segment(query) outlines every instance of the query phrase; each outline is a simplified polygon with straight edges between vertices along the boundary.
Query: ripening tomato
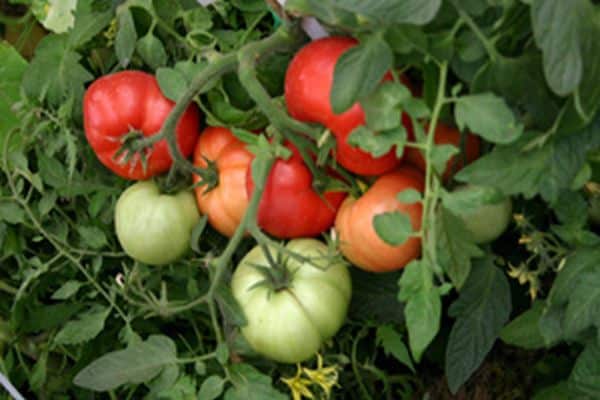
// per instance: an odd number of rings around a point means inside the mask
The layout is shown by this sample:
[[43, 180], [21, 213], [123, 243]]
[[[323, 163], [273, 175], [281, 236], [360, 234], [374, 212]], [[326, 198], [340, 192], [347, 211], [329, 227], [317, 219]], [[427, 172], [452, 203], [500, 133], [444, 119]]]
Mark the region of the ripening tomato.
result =
[[335, 225], [341, 251], [348, 260], [358, 267], [371, 272], [386, 272], [403, 268], [406, 264], [420, 255], [421, 245], [420, 238], [412, 237], [400, 245], [394, 246], [385, 243], [377, 234], [373, 226], [373, 220], [376, 215], [387, 212], [398, 211], [408, 215], [414, 231], [418, 231], [421, 226], [422, 206], [420, 202], [409, 204], [400, 203], [397, 198], [398, 193], [408, 189], [414, 189], [422, 192], [424, 188], [424, 178], [421, 172], [411, 167], [400, 167], [399, 169], [381, 176], [374, 183], [359, 199], [349, 197], [342, 203], [335, 221]]
[[[207, 215], [209, 223], [218, 231], [226, 236], [231, 237], [239, 225], [248, 205], [248, 197], [246, 187], [246, 175], [254, 155], [247, 150], [245, 144], [236, 138], [229, 129], [222, 127], [207, 127], [202, 133], [198, 141], [194, 154], [194, 165], [205, 168], [207, 164], [206, 160], [213, 161], [218, 172], [218, 181], [216, 186], [206, 193], [206, 185], [197, 186], [195, 190], [198, 207], [203, 214]], [[194, 174], [194, 183], [198, 183], [201, 178]]]
[[353, 130], [366, 122], [364, 112], [360, 104], [356, 103], [343, 113], [339, 114], [334, 113], [331, 106], [330, 97], [333, 81], [335, 66], [341, 55], [350, 48], [358, 44], [354, 38], [334, 36], [315, 40], [305, 46], [295, 55], [288, 68], [285, 79], [285, 98], [289, 114], [296, 119], [307, 122], [317, 122], [327, 127], [336, 138], [337, 144], [335, 156], [340, 165], [352, 172], [362, 175], [378, 175], [393, 169], [401, 162], [396, 156], [394, 149], [382, 156], [376, 158], [364, 151], [350, 145], [347, 141], [348, 137]]
[[[342, 201], [346, 197], [346, 193], [329, 191], [322, 194], [317, 193], [313, 187], [313, 177], [297, 149], [291, 143], [285, 145], [292, 151], [292, 155], [286, 160], [280, 159], [276, 160], [269, 174], [259, 205], [257, 218], [259, 227], [274, 236], [280, 238], [290, 238], [309, 237], [318, 235], [333, 225], [336, 213]], [[247, 177], [247, 188], [250, 197], [255, 187], [249, 167]]]
[[[437, 122], [434, 141], [436, 145], [450, 144], [460, 148], [461, 134], [456, 128]], [[478, 158], [480, 153], [480, 140], [478, 136], [467, 133], [465, 137], [465, 155], [464, 155], [468, 164]], [[420, 150], [407, 147], [405, 150], [405, 160], [425, 173], [426, 167], [425, 160]], [[452, 173], [458, 172], [464, 165], [462, 154], [458, 154], [450, 158], [446, 166], [443, 176], [443, 180], [447, 181], [452, 177]], [[427, 126], [424, 128], [427, 130]]]
[[330, 339], [338, 330], [344, 322], [351, 296], [351, 279], [346, 265], [339, 260], [329, 261], [326, 256], [328, 252], [327, 245], [314, 239], [293, 239], [285, 246], [286, 250], [304, 257], [307, 261], [303, 262], [273, 248], [268, 249], [272, 259], [279, 263], [282, 273], [268, 276], [265, 271], [271, 272], [274, 270], [261, 246], [256, 246], [241, 260], [232, 276], [231, 285], [233, 295], [241, 306], [249, 323], [240, 329], [244, 337], [255, 351], [278, 362], [291, 363], [301, 362], [313, 356], [325, 341]]
[[[166, 171], [170, 168], [172, 161], [166, 140], [157, 141], [146, 153], [147, 157], [146, 169], [139, 153], [128, 162], [124, 161], [124, 154], [116, 155], [126, 137], [131, 134], [146, 137], [157, 134], [175, 104], [163, 95], [154, 75], [139, 71], [122, 71], [112, 74], [103, 76], [92, 83], [85, 93], [83, 106], [84, 126], [87, 139], [100, 161], [108, 168], [120, 176], [127, 179], [142, 180]], [[198, 136], [200, 115], [195, 105], [190, 105], [179, 121], [176, 128], [177, 142], [181, 153], [186, 157], [192, 153]]]
[[189, 191], [183, 191], [173, 195], [161, 194], [157, 184], [150, 180], [137, 182], [125, 190], [118, 199], [115, 209], [115, 224], [117, 237], [122, 247], [130, 257], [150, 265], [163, 265], [175, 261], [189, 249], [192, 231], [200, 217], [193, 194]]

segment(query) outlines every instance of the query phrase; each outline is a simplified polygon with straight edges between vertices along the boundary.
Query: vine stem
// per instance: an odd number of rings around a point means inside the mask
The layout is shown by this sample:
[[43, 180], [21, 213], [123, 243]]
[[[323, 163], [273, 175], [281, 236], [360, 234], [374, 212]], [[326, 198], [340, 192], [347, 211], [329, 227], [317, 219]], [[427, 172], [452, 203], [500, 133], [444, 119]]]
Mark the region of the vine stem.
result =
[[457, 11], [461, 20], [469, 26], [469, 27], [481, 42], [489, 56], [492, 62], [496, 61], [500, 56], [492, 41], [482, 32], [480, 28], [471, 17], [468, 13], [466, 13], [456, 1], [452, 1], [453, 6]]
[[435, 210], [439, 194], [439, 183], [433, 182], [437, 179], [434, 175], [433, 166], [431, 161], [434, 144], [435, 131], [440, 114], [445, 101], [445, 92], [448, 67], [446, 61], [440, 64], [438, 91], [435, 104], [429, 124], [425, 151], [426, 165], [425, 188], [425, 194], [423, 204], [422, 232], [424, 233], [423, 238], [427, 240], [426, 252], [432, 267], [435, 267], [437, 261], [435, 237]]

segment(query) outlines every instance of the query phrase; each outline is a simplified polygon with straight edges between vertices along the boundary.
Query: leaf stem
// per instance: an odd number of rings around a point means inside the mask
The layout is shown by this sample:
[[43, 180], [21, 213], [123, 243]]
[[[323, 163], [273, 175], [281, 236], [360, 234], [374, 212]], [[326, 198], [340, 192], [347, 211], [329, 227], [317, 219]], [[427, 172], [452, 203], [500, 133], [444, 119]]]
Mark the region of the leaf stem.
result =
[[461, 20], [465, 22], [481, 42], [489, 56], [492, 62], [501, 57], [500, 56], [492, 41], [484, 34], [480, 28], [474, 21], [468, 13], [463, 10], [456, 0], [453, 0], [452, 3], [454, 7], [457, 11]]

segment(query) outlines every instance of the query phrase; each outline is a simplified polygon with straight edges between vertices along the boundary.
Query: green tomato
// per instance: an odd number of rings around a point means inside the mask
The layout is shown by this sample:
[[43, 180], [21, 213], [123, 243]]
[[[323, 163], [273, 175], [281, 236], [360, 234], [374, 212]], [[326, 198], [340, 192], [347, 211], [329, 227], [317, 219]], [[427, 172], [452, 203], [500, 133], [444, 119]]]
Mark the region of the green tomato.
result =
[[121, 245], [127, 254], [133, 258], [150, 265], [162, 265], [170, 263], [178, 259], [188, 250], [192, 231], [200, 217], [193, 193], [188, 191], [183, 191], [173, 195], [161, 194], [157, 185], [152, 181], [140, 181], [126, 189], [121, 195], [117, 202], [115, 212], [115, 221], [117, 237]]
[[266, 277], [265, 271], [274, 272], [260, 245], [253, 248], [240, 262], [232, 277], [232, 292], [244, 311], [248, 322], [242, 329], [242, 334], [255, 351], [270, 359], [285, 363], [296, 363], [310, 358], [318, 351], [324, 341], [332, 337], [344, 322], [351, 296], [351, 280], [346, 265], [341, 261], [336, 261], [329, 264], [324, 256], [328, 249], [323, 243], [313, 239], [293, 239], [284, 247], [288, 250], [310, 260], [302, 262], [271, 247], [269, 252], [274, 260], [285, 260], [280, 264], [287, 275], [287, 283], [276, 289]]
[[[506, 229], [511, 221], [512, 209], [512, 202], [510, 197], [505, 197], [496, 202], [482, 205], [471, 210], [463, 212], [459, 216], [467, 229], [471, 232], [475, 243], [481, 244], [491, 242], [500, 236]], [[456, 190], [470, 190], [471, 186], [457, 188]]]

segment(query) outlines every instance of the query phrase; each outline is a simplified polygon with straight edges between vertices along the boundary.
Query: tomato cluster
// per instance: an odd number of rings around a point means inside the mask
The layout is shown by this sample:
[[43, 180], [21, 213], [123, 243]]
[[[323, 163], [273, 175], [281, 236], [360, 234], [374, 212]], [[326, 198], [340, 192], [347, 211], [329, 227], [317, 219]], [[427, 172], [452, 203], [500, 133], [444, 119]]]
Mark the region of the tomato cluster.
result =
[[[290, 142], [283, 143], [292, 156], [275, 160], [268, 175], [256, 215], [256, 222], [263, 231], [278, 239], [293, 239], [284, 247], [258, 246], [247, 254], [233, 274], [232, 291], [249, 320], [242, 331], [248, 342], [260, 353], [277, 361], [294, 363], [312, 356], [326, 339], [334, 335], [344, 321], [351, 294], [350, 278], [344, 262], [327, 256], [329, 248], [314, 238], [334, 227], [339, 250], [352, 265], [373, 272], [386, 272], [401, 269], [421, 254], [421, 237], [415, 234], [400, 244], [392, 245], [384, 241], [375, 230], [374, 218], [384, 213], [397, 212], [407, 217], [414, 232], [421, 230], [422, 202], [402, 202], [397, 195], [407, 189], [423, 193], [426, 163], [419, 146], [408, 146], [403, 157], [398, 157], [394, 148], [378, 158], [351, 144], [347, 140], [352, 131], [366, 123], [365, 111], [358, 102], [341, 114], [334, 113], [330, 100], [336, 63], [345, 51], [357, 45], [357, 40], [344, 37], [330, 37], [311, 42], [300, 50], [291, 61], [285, 77], [285, 100], [289, 115], [300, 121], [321, 124], [333, 134], [337, 144], [331, 156], [350, 174], [343, 173], [345, 183], [355, 175], [370, 183], [359, 195], [337, 190], [318, 190], [308, 159]], [[193, 166], [213, 171], [214, 183], [194, 174], [195, 195], [190, 189], [174, 194], [163, 194], [151, 178], [170, 169], [173, 161], [165, 138], [155, 137], [175, 104], [163, 96], [154, 76], [140, 71], [124, 71], [100, 78], [89, 87], [84, 98], [84, 124], [87, 138], [101, 163], [124, 179], [140, 180], [120, 195], [115, 212], [116, 233], [123, 248], [132, 258], [150, 265], [164, 265], [177, 260], [188, 250], [193, 229], [203, 213], [214, 229], [231, 238], [240, 225], [255, 189], [252, 171], [253, 153], [226, 127], [207, 127], [200, 133], [200, 111], [191, 104], [177, 123], [176, 133], [178, 149], [185, 158], [193, 154]], [[445, 182], [462, 166], [479, 156], [479, 139], [472, 134], [463, 135], [455, 128], [438, 123], [433, 141], [437, 144], [463, 145], [464, 155], [453, 157], [439, 174]], [[404, 113], [402, 122], [413, 141], [412, 120]], [[492, 240], [499, 232], [483, 232], [484, 241]], [[327, 169], [324, 174], [339, 180], [341, 175]], [[492, 212], [511, 213], [505, 204]], [[465, 223], [475, 234], [480, 227]], [[290, 258], [289, 253], [297, 253], [301, 259]], [[403, 76], [402, 80], [408, 87], [411, 83]]]

